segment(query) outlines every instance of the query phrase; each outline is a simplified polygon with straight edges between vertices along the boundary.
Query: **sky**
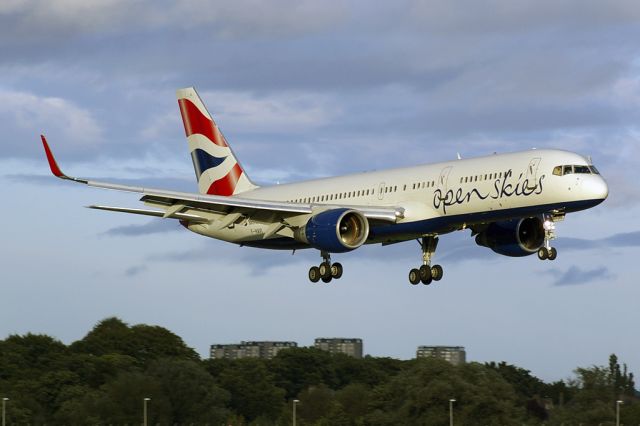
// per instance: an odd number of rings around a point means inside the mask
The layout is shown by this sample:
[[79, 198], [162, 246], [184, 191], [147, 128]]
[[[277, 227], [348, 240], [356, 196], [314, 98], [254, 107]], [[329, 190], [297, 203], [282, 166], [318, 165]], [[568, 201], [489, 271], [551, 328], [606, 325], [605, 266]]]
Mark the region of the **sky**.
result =
[[[0, 338], [29, 332], [49, 334], [67, 343], [81, 338], [100, 320], [114, 315], [131, 324], [156, 324], [172, 330], [205, 357], [211, 344], [255, 340], [293, 340], [306, 347], [317, 337], [361, 337], [366, 354], [410, 359], [420, 345], [465, 345], [468, 361], [507, 361], [547, 381], [571, 378], [574, 367], [606, 364], [612, 352], [640, 376], [638, 257], [640, 253], [640, 191], [637, 176], [640, 154], [640, 10], [638, 1], [402, 0], [392, 2], [279, 0], [262, 1], [12, 0], [0, 2], [0, 237]], [[608, 201], [593, 209], [570, 215], [557, 228], [558, 260], [542, 263], [534, 256], [518, 259], [499, 256], [475, 243], [467, 231], [443, 236], [434, 260], [445, 268], [445, 279], [428, 287], [408, 284], [408, 271], [420, 263], [420, 249], [414, 240], [388, 247], [368, 246], [332, 258], [345, 266], [343, 278], [328, 285], [308, 282], [307, 269], [321, 260], [318, 251], [282, 252], [243, 248], [189, 233], [172, 221], [85, 209], [91, 204], [139, 207], [138, 196], [76, 185], [51, 177], [38, 136], [45, 132], [63, 170], [73, 176], [194, 192], [197, 188], [174, 90], [195, 85], [252, 180], [264, 185], [370, 170], [405, 166], [501, 152], [551, 147], [589, 154], [611, 187]]]

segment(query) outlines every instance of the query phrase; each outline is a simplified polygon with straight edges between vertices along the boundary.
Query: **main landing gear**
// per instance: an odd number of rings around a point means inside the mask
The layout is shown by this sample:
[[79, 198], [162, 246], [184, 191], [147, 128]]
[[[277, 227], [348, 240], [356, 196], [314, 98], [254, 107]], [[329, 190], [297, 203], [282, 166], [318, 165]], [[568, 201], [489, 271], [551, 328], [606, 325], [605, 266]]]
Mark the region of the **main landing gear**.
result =
[[438, 242], [438, 236], [427, 236], [418, 241], [421, 247], [422, 252], [423, 264], [418, 268], [411, 269], [409, 273], [409, 280], [412, 285], [418, 285], [421, 281], [424, 285], [428, 285], [435, 281], [439, 281], [443, 276], [443, 268], [439, 265], [435, 265], [431, 266], [431, 259], [436, 249]]
[[540, 260], [555, 260], [557, 256], [557, 249], [551, 246], [551, 240], [555, 239], [555, 221], [563, 220], [564, 215], [560, 216], [560, 215], [555, 216], [553, 215], [545, 215], [544, 220], [543, 227], [545, 232], [544, 245], [538, 249], [537, 255]]
[[331, 263], [330, 255], [328, 252], [322, 251], [321, 254], [323, 261], [319, 266], [312, 266], [309, 270], [308, 276], [310, 281], [315, 283], [321, 280], [325, 283], [328, 283], [332, 281], [332, 279], [340, 279], [343, 273], [343, 268], [341, 264], [337, 262], [335, 263]]

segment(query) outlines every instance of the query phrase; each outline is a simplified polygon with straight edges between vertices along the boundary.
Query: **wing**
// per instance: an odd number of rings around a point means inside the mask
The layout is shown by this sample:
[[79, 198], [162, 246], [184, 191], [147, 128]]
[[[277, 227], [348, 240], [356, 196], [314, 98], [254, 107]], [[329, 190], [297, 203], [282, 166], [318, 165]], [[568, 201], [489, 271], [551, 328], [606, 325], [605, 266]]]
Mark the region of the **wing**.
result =
[[400, 207], [375, 207], [294, 203], [246, 198], [235, 196], [219, 196], [180, 192], [131, 186], [95, 181], [73, 177], [64, 174], [58, 165], [45, 137], [41, 136], [45, 152], [51, 171], [56, 177], [99, 188], [138, 193], [143, 194], [141, 200], [147, 205], [160, 210], [148, 210], [94, 205], [88, 207], [96, 209], [129, 213], [177, 219], [190, 222], [221, 222], [222, 227], [227, 226], [240, 217], [257, 217], [272, 221], [286, 220], [300, 216], [304, 217], [325, 210], [340, 207], [349, 207], [359, 211], [368, 219], [389, 222], [395, 222], [403, 217], [405, 211]]

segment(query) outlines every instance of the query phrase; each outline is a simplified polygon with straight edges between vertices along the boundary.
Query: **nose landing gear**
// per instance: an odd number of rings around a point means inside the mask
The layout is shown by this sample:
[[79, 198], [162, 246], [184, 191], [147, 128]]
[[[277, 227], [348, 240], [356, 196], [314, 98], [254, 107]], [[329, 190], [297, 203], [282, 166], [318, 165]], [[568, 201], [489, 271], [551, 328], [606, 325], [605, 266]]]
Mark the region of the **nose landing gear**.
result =
[[409, 273], [409, 282], [413, 285], [418, 285], [421, 281], [423, 285], [428, 285], [435, 281], [439, 281], [443, 276], [443, 268], [439, 265], [435, 265], [431, 266], [431, 259], [436, 249], [438, 242], [438, 236], [428, 236], [422, 238], [419, 242], [422, 252], [423, 264], [418, 268], [411, 269]]
[[329, 283], [334, 279], [339, 279], [343, 274], [343, 268], [341, 264], [337, 262], [335, 263], [331, 263], [330, 254], [322, 250], [321, 255], [324, 261], [318, 266], [312, 266], [309, 270], [308, 277], [311, 282], [315, 283], [321, 280], [325, 283]]
[[557, 249], [551, 246], [551, 240], [556, 239], [555, 230], [555, 222], [560, 221], [564, 219], [564, 215], [556, 215], [550, 214], [548, 215], [544, 215], [544, 222], [543, 226], [545, 232], [544, 245], [538, 249], [537, 253], [539, 260], [555, 260], [557, 257]]

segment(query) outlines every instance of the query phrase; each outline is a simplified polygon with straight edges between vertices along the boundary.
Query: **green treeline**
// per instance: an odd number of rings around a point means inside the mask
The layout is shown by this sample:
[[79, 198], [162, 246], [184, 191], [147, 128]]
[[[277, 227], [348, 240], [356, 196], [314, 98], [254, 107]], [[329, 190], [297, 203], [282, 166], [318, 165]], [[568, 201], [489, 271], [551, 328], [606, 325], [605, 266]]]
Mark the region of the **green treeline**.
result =
[[82, 340], [67, 345], [45, 335], [11, 336], [0, 342], [0, 399], [7, 396], [6, 425], [133, 425], [142, 423], [143, 398], [148, 397], [148, 425], [291, 425], [293, 400], [297, 399], [297, 424], [344, 426], [369, 425], [449, 425], [449, 399], [456, 399], [453, 408], [455, 425], [615, 425], [616, 400], [621, 400], [621, 424], [640, 425], [640, 399], [635, 390], [633, 375], [612, 354], [608, 365], [575, 369], [575, 378], [567, 382], [544, 383], [524, 369], [504, 363], [453, 365], [437, 359], [402, 360], [370, 357], [358, 359], [307, 348], [282, 350], [275, 359], [203, 360], [176, 335], [160, 327], [144, 325], [129, 326], [115, 317], [99, 322]]

